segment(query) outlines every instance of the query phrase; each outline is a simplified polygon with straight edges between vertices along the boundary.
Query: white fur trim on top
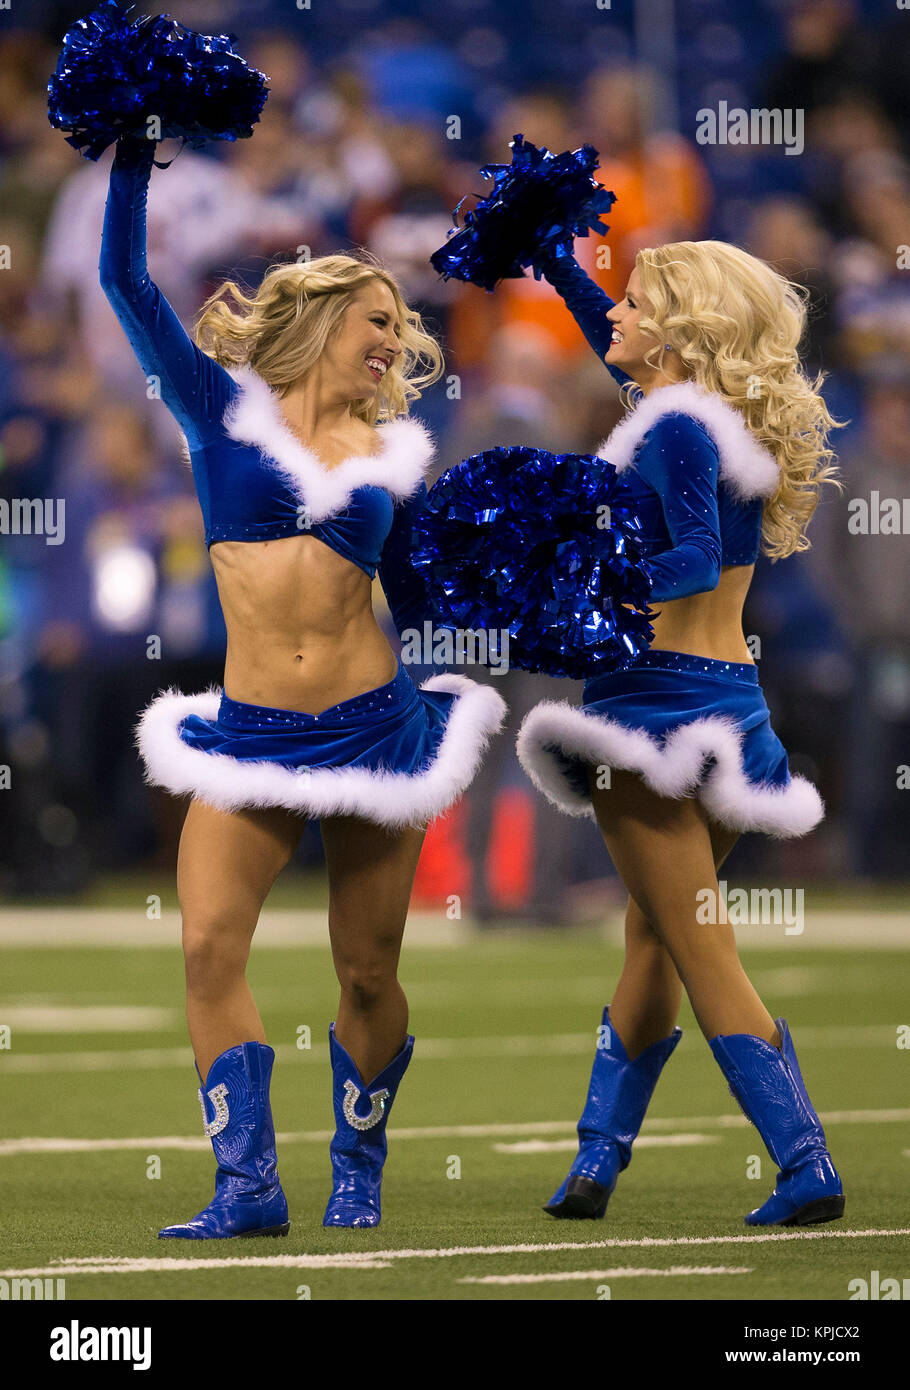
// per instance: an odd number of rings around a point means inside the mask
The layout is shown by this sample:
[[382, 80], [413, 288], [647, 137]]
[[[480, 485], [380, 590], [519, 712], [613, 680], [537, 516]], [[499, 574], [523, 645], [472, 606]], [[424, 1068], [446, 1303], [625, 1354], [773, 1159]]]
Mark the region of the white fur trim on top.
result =
[[501, 727], [507, 708], [499, 692], [453, 673], [428, 678], [420, 689], [456, 694], [436, 756], [426, 771], [411, 774], [354, 767], [320, 768], [304, 774], [265, 760], [244, 762], [225, 754], [208, 753], [183, 743], [178, 732], [181, 721], [192, 713], [210, 721], [217, 718], [220, 692], [215, 690], [188, 696], [172, 689], [157, 697], [143, 712], [136, 731], [136, 741], [145, 764], [146, 780], [177, 795], [189, 794], [225, 813], [243, 808], [279, 807], [316, 819], [337, 815], [354, 815], [392, 829], [426, 824], [456, 801], [476, 775], [487, 740]]
[[597, 449], [597, 454], [610, 462], [620, 471], [633, 464], [635, 449], [659, 418], [671, 414], [685, 414], [697, 420], [707, 431], [718, 449], [720, 477], [741, 500], [773, 495], [778, 485], [780, 470], [771, 452], [758, 442], [746, 424], [743, 415], [717, 393], [707, 391], [692, 382], [682, 382], [658, 388], [648, 394]]
[[[607, 716], [590, 713], [564, 702], [548, 701], [538, 704], [524, 719], [516, 742], [520, 763], [536, 787], [561, 810], [573, 816], [595, 816], [591, 800], [576, 791], [548, 745], [554, 745], [569, 757], [578, 757], [588, 764], [638, 772], [649, 787], [659, 795], [674, 799], [695, 795], [713, 819], [734, 830], [763, 832], [777, 838], [799, 837], [811, 831], [824, 817], [824, 804], [815, 786], [802, 776], [793, 776], [786, 787], [754, 784], [747, 779], [742, 760], [742, 733], [732, 717], [711, 715], [677, 726], [662, 744], [644, 729], [629, 727]], [[706, 775], [705, 763], [714, 760]]]
[[279, 473], [308, 511], [311, 521], [320, 522], [346, 508], [355, 489], [365, 486], [381, 487], [400, 500], [413, 495], [426, 471], [435, 449], [427, 428], [417, 419], [399, 418], [376, 425], [381, 442], [380, 452], [372, 455], [351, 455], [332, 468], [323, 464], [315, 452], [303, 444], [291, 431], [281, 412], [278, 395], [250, 367], [236, 367], [229, 372], [239, 388], [225, 410], [223, 425], [230, 438], [257, 446], [265, 462]]

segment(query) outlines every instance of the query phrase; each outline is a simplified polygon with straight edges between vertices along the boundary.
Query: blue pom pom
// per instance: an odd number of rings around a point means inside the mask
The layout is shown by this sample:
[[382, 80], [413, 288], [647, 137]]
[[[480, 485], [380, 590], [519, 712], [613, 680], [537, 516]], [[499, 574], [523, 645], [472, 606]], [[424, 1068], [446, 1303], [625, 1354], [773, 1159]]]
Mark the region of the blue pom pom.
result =
[[611, 208], [616, 196], [596, 183], [592, 175], [599, 162], [598, 152], [590, 145], [555, 156], [545, 147], [538, 148], [518, 133], [511, 142], [512, 164], [487, 166], [480, 170], [482, 178], [493, 178], [493, 190], [465, 214], [463, 227], [459, 229], [457, 220], [464, 198], [452, 214], [455, 225], [446, 244], [430, 256], [431, 265], [445, 278], [456, 278], [492, 290], [501, 279], [523, 277], [523, 267], [534, 266], [535, 278], [540, 278], [539, 262], [545, 257], [570, 253], [576, 236], [587, 236], [592, 229], [604, 234], [609, 228], [599, 218]]
[[233, 48], [234, 35], [208, 36], [186, 28], [167, 15], [129, 17], [132, 6], [123, 10], [115, 0], [108, 0], [66, 32], [57, 67], [48, 84], [48, 117], [54, 127], [71, 132], [66, 140], [92, 161], [122, 135], [147, 135], [149, 116], [160, 120], [159, 139], [180, 138], [197, 149], [210, 140], [248, 139], [268, 96], [266, 76], [250, 66]]
[[508, 630], [510, 665], [563, 677], [584, 678], [619, 668], [646, 649], [653, 638], [648, 601], [652, 578], [642, 557], [641, 529], [632, 498], [609, 462], [590, 455], [557, 455], [530, 447], [496, 447], [465, 460], [443, 474], [430, 491], [428, 501], [415, 522], [411, 563], [424, 580], [435, 623], [446, 630]]

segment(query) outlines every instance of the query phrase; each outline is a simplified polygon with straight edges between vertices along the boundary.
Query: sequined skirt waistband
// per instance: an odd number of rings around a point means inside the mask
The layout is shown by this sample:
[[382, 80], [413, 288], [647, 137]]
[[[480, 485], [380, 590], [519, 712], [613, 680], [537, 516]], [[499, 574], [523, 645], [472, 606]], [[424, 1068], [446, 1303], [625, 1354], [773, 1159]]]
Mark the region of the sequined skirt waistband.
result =
[[222, 693], [218, 713], [219, 725], [240, 730], [295, 729], [319, 723], [344, 724], [373, 715], [385, 713], [405, 706], [418, 698], [416, 688], [399, 659], [397, 673], [392, 680], [379, 687], [335, 704], [316, 714], [261, 706], [235, 701]]
[[722, 679], [741, 681], [750, 684], [758, 684], [758, 666], [751, 662], [730, 662], [683, 652], [651, 648], [635, 658], [621, 669], [625, 671], [641, 667], [680, 671], [690, 674], [704, 675]]

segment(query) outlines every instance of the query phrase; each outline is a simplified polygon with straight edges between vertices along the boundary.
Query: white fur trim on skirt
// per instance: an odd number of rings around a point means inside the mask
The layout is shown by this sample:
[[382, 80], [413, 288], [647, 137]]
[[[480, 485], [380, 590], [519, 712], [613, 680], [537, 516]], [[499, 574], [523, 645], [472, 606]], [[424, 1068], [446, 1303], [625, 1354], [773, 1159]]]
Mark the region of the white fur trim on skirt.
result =
[[536, 706], [524, 719], [516, 742], [519, 761], [535, 786], [557, 807], [572, 816], [596, 816], [590, 799], [577, 791], [549, 747], [554, 744], [565, 755], [593, 765], [637, 772], [655, 793], [673, 800], [695, 795], [712, 819], [733, 830], [762, 832], [777, 838], [801, 837], [811, 831], [824, 817], [824, 803], [813, 783], [795, 774], [786, 786], [749, 782], [743, 767], [741, 730], [732, 718], [713, 715], [680, 724], [661, 742], [643, 729], [627, 726], [608, 716], [589, 713], [563, 702], [545, 701]]
[[395, 829], [408, 825], [422, 826], [443, 812], [462, 795], [476, 774], [488, 739], [500, 729], [507, 709], [499, 692], [456, 674], [442, 674], [424, 681], [421, 690], [452, 693], [456, 696], [447, 717], [443, 736], [432, 763], [423, 771], [411, 774], [358, 767], [316, 768], [305, 774], [266, 760], [246, 761], [188, 746], [179, 736], [180, 723], [192, 713], [213, 722], [219, 713], [220, 691], [213, 690], [190, 696], [173, 689], [157, 697], [142, 714], [135, 736], [145, 767], [145, 780], [178, 795], [192, 794], [195, 798], [225, 812], [254, 808], [279, 807], [315, 819], [347, 814]]

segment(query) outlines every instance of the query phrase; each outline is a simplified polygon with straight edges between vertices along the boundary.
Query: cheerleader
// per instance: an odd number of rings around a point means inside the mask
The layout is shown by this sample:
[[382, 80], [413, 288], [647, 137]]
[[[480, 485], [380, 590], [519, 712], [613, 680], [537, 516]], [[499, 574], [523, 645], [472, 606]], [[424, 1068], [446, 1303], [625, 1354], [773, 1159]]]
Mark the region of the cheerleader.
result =
[[681, 1039], [677, 1019], [683, 988], [729, 1087], [780, 1169], [772, 1196], [745, 1218], [747, 1225], [799, 1225], [834, 1220], [844, 1213], [843, 1188], [802, 1078], [787, 1022], [772, 1019], [740, 963], [732, 926], [699, 920], [698, 904], [718, 899], [717, 871], [744, 830], [780, 837], [804, 836], [822, 820], [824, 805], [814, 785], [789, 772], [786, 752], [774, 733], [740, 620], [759, 550], [776, 559], [807, 548], [805, 529], [832, 469], [825, 438], [834, 423], [814, 383], [801, 372], [797, 351], [806, 315], [798, 290], [758, 259], [726, 243], [678, 242], [638, 252], [624, 300], [614, 305], [563, 247], [537, 261], [634, 407], [597, 452], [615, 466], [636, 502], [655, 612], [653, 644], [625, 665], [587, 680], [580, 709], [561, 702], [541, 702], [524, 720], [518, 739], [519, 760], [538, 790], [569, 815], [594, 817], [628, 893], [623, 970], [600, 1030], [575, 1161], [544, 1210], [558, 1218], [601, 1218], [642, 1123], [661, 1070]]
[[424, 426], [407, 417], [408, 404], [441, 372], [441, 353], [379, 264], [344, 254], [273, 267], [250, 298], [229, 282], [206, 301], [193, 342], [146, 271], [146, 203], [155, 142], [126, 134], [118, 139], [104, 221], [100, 266], [102, 285], [149, 382], [171, 411], [185, 437], [228, 634], [223, 692], [161, 694], [143, 714], [137, 735], [148, 781], [191, 800], [180, 842], [177, 872], [183, 931], [189, 1031], [200, 1081], [204, 1125], [217, 1161], [214, 1199], [191, 1220], [163, 1228], [159, 1236], [194, 1239], [287, 1234], [288, 1208], [278, 1177], [269, 1087], [274, 1057], [244, 973], [261, 906], [311, 818], [320, 820], [330, 889], [329, 932], [341, 999], [329, 1036], [336, 1129], [331, 1145], [332, 1188], [323, 1224], [344, 1227], [377, 1226], [388, 1116], [414, 1047], [397, 966], [407, 907], [426, 825], [459, 797], [475, 775], [485, 743], [502, 721], [505, 706], [496, 692], [457, 675], [435, 676], [417, 689], [372, 616], [371, 581], [378, 570], [398, 632], [424, 623], [424, 593], [408, 562], [412, 517], [423, 501], [432, 445]]

